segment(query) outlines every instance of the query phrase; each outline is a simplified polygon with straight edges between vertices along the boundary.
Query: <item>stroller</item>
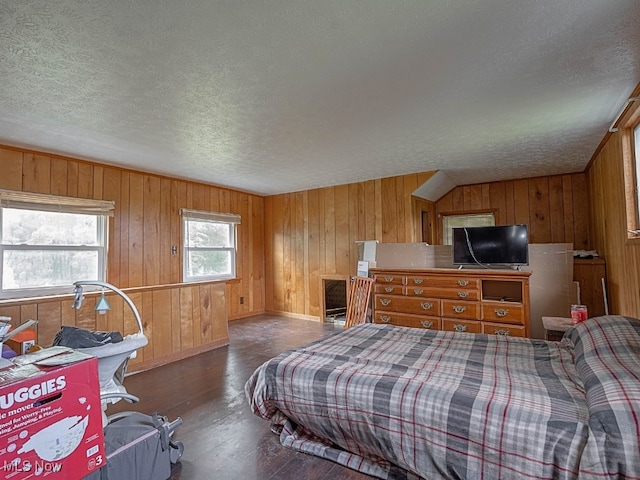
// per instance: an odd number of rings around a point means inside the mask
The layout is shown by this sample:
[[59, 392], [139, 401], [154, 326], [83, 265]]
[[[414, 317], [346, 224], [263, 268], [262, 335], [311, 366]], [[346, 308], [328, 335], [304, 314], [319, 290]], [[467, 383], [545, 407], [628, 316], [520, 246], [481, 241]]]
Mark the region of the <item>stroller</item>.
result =
[[55, 345], [66, 346], [97, 357], [106, 455], [106, 464], [88, 476], [83, 480], [112, 480], [126, 478], [134, 480], [157, 480], [168, 479], [171, 474], [171, 465], [179, 461], [184, 451], [183, 442], [171, 440], [174, 432], [182, 423], [180, 416], [172, 422], [156, 413], [149, 415], [136, 412], [122, 412], [107, 417], [106, 411], [109, 404], [115, 403], [123, 399], [132, 403], [139, 402], [138, 397], [129, 394], [123, 384], [126, 368], [130, 358], [135, 358], [137, 349], [146, 346], [149, 339], [144, 335], [142, 322], [138, 311], [131, 299], [122, 290], [104, 281], [75, 281], [75, 296], [73, 308], [79, 309], [83, 300], [83, 286], [97, 286], [102, 288], [103, 292], [95, 310], [106, 310], [110, 308], [104, 296], [104, 288], [108, 288], [123, 298], [132, 311], [138, 326], [138, 332], [124, 337], [117, 332], [91, 332], [73, 327], [63, 327], [54, 340]]

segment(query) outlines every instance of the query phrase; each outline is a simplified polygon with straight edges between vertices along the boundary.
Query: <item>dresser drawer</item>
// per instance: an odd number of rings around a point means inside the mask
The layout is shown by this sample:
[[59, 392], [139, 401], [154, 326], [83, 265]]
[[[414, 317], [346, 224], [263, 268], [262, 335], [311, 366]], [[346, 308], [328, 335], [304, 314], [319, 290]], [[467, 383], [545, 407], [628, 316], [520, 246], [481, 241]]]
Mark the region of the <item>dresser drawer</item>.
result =
[[402, 326], [435, 330], [440, 330], [441, 322], [439, 317], [418, 316], [418, 315], [401, 314], [390, 312], [376, 312], [375, 314], [374, 323], [395, 325], [398, 326]]
[[427, 298], [375, 294], [375, 310], [387, 311], [424, 315], [441, 316], [440, 304], [440, 300]]
[[482, 333], [482, 325], [480, 321], [444, 319], [443, 317], [442, 322], [442, 330], [447, 331], [470, 333]]
[[518, 303], [500, 302], [482, 302], [482, 319], [486, 321], [492, 322], [513, 324], [524, 325], [525, 315], [523, 305]]
[[405, 280], [405, 276], [394, 274], [375, 274], [374, 276], [376, 284], [383, 285], [403, 285]]
[[412, 285], [407, 285], [405, 288], [405, 294], [408, 296], [413, 296], [424, 297], [431, 296], [432, 290], [424, 287]]
[[478, 302], [471, 302], [451, 300], [445, 299], [447, 300], [442, 300], [442, 311], [441, 316], [451, 318], [461, 318], [475, 320], [480, 320], [480, 306]]
[[476, 278], [466, 277], [462, 277], [453, 276], [455, 277], [437, 276], [428, 276], [425, 283], [426, 285], [434, 287], [455, 288], [459, 288], [473, 290], [479, 290], [480, 288], [479, 280]]
[[[452, 288], [430, 287], [425, 287], [423, 295], [438, 298], [456, 299], [465, 300], [479, 300], [480, 296], [480, 292], [477, 290], [471, 290], [460, 288]], [[408, 291], [409, 294], [409, 286]]]
[[427, 284], [427, 277], [423, 276], [407, 276], [406, 279], [406, 285], [411, 287], [416, 286], [426, 286]]
[[388, 284], [382, 285], [375, 284], [375, 293], [379, 293], [391, 295], [404, 295], [404, 287], [401, 285]]
[[483, 333], [494, 335], [501, 335], [515, 337], [525, 337], [525, 327], [523, 326], [508, 325], [497, 323], [492, 323], [484, 322], [483, 325]]

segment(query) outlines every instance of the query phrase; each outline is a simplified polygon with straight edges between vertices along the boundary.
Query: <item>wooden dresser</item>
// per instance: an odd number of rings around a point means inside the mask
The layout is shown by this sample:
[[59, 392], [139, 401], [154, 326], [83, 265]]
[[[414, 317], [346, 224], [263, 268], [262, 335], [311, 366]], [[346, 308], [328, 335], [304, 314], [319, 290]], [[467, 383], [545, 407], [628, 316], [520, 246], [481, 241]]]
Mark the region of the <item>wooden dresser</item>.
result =
[[511, 270], [433, 269], [389, 269], [373, 268], [370, 272], [375, 279], [373, 319], [375, 323], [382, 323], [419, 328], [476, 333], [483, 333], [526, 337], [530, 336], [529, 289], [529, 272]]

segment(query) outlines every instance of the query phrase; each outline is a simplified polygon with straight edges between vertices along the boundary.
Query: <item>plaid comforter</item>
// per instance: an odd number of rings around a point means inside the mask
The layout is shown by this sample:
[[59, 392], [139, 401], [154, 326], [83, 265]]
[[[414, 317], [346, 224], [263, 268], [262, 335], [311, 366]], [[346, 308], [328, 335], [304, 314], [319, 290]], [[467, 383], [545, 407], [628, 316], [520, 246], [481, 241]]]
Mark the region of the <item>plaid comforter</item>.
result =
[[[608, 395], [618, 402], [612, 410], [606, 408], [606, 395], [599, 389], [590, 398], [588, 390], [602, 378], [610, 379], [612, 367], [601, 370], [576, 362], [594, 349], [579, 333], [558, 343], [496, 336], [442, 332], [364, 323], [272, 359], [257, 369], [244, 387], [253, 413], [271, 421], [273, 430], [279, 433], [283, 445], [332, 460], [381, 479], [443, 478], [490, 479], [595, 478], [638, 478], [640, 459], [637, 434], [629, 449], [623, 447], [624, 442], [614, 442], [615, 448], [623, 448], [623, 454], [607, 465], [608, 430], [601, 422], [627, 422], [630, 417], [619, 412], [634, 407], [633, 395], [640, 399], [640, 388], [627, 393], [626, 405], [615, 392]], [[617, 323], [624, 329], [632, 322], [622, 317], [603, 317], [585, 322], [585, 332], [601, 330], [601, 324]], [[589, 416], [592, 405], [602, 409], [598, 427]], [[637, 423], [616, 428], [626, 434], [638, 428]], [[594, 441], [594, 428], [598, 429], [599, 440]], [[632, 360], [622, 361], [628, 371]], [[591, 375], [586, 383], [580, 375]]]

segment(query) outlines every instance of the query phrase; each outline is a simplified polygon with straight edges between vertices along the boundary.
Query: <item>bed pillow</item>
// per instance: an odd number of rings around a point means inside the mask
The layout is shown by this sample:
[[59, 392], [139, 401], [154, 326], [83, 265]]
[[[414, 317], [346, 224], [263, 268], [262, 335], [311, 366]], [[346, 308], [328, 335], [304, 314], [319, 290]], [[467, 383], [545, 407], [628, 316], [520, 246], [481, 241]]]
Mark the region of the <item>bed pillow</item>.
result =
[[584, 385], [589, 413], [589, 435], [581, 463], [581, 473], [587, 476], [601, 476], [605, 478], [640, 478], [640, 320], [628, 317], [611, 315], [592, 318], [576, 326], [567, 332], [564, 341], [573, 346], [576, 368]]

